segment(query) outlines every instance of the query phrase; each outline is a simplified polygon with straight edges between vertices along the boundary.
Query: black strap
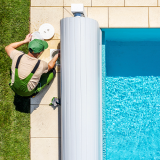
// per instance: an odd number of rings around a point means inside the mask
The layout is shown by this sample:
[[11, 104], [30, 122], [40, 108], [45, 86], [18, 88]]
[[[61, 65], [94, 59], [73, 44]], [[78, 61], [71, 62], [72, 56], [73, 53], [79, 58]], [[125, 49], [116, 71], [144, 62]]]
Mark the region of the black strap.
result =
[[19, 56], [17, 61], [15, 69], [16, 68], [17, 68], [17, 70], [21, 59], [24, 54], [23, 54]]
[[[40, 60], [38, 60], [38, 61], [33, 69], [31, 73], [33, 73], [34, 74], [39, 66], [40, 62]], [[17, 60], [16, 67], [14, 68], [17, 68], [17, 70], [21, 59], [24, 54], [23, 54], [19, 56]]]
[[40, 60], [38, 60], [38, 61], [31, 73], [33, 73], [34, 74], [38, 68], [40, 64]]

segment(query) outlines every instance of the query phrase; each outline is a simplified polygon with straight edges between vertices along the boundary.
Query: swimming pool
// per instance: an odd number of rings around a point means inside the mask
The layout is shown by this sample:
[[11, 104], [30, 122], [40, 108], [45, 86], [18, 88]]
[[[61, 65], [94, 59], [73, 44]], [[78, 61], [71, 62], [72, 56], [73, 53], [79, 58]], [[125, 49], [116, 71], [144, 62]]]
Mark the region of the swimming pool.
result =
[[160, 62], [159, 64], [160, 56], [160, 29], [156, 28], [152, 29], [125, 29], [102, 29], [102, 71], [103, 75], [102, 84], [103, 85], [102, 90], [103, 101], [102, 114], [103, 146], [103, 160], [122, 160], [127, 159], [138, 160], [143, 159], [147, 160], [156, 159], [160, 159]]

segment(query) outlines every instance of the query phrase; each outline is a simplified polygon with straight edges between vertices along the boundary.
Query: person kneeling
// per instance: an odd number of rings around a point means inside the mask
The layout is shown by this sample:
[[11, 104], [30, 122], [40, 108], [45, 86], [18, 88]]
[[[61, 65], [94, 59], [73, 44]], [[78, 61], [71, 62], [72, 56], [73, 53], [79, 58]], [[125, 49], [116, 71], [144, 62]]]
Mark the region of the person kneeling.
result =
[[[57, 60], [60, 55], [60, 53], [56, 54], [50, 62], [48, 63], [42, 60], [39, 60], [38, 57], [42, 54], [44, 50], [48, 48], [48, 43], [45, 41], [37, 39], [35, 39], [31, 41], [32, 35], [28, 34], [25, 39], [25, 40], [18, 42], [12, 43], [5, 47], [5, 49], [8, 55], [12, 60], [11, 73], [12, 71], [11, 78], [9, 85], [12, 90], [17, 94], [20, 96], [25, 97], [31, 97], [35, 95], [41, 91], [45, 86], [49, 84], [51, 80], [55, 77], [56, 73], [56, 72], [54, 67]], [[29, 48], [28, 54], [26, 54], [21, 51], [15, 49], [22, 45], [28, 43], [29, 41], [28, 50]]]

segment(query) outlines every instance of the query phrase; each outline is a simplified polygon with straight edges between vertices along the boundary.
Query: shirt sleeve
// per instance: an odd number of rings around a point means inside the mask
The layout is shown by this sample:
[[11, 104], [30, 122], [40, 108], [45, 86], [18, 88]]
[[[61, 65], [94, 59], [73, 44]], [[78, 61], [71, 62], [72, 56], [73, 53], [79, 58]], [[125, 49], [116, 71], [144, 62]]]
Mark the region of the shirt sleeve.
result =
[[48, 71], [48, 63], [42, 60], [43, 66], [43, 73], [47, 73]]
[[13, 60], [15, 56], [23, 54], [23, 53], [17, 50], [13, 50], [10, 54], [10, 58]]

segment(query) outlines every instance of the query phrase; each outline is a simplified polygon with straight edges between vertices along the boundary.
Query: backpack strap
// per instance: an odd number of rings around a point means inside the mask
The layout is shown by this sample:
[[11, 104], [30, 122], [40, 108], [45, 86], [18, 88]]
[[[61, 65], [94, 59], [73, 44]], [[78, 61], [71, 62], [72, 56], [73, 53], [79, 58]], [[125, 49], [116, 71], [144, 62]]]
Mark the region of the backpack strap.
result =
[[16, 63], [16, 67], [14, 68], [17, 68], [17, 70], [21, 59], [24, 54], [23, 54], [19, 56]]
[[38, 68], [40, 64], [40, 60], [38, 60], [38, 61], [33, 69], [31, 73], [33, 73], [34, 74]]

